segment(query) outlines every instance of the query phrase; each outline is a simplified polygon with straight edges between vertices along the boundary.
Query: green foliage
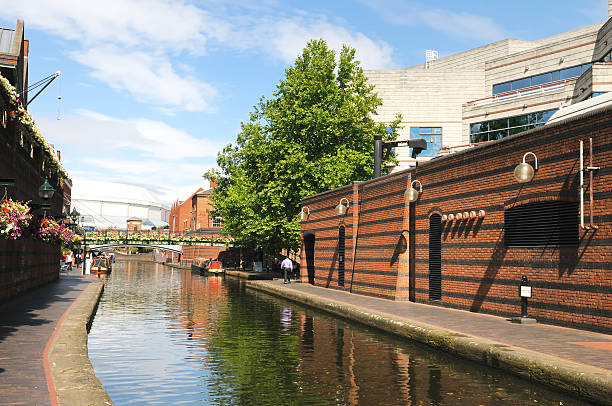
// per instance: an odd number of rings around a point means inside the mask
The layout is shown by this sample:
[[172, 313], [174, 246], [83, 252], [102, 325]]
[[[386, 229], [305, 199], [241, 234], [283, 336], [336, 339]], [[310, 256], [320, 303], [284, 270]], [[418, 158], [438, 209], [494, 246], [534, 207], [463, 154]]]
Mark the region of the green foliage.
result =
[[235, 145], [229, 144], [218, 155], [217, 162], [220, 169], [204, 174], [207, 179], [217, 178], [218, 186], [212, 197], [216, 214], [224, 218], [224, 231], [233, 234], [239, 244], [274, 251], [283, 248], [298, 248], [300, 239], [300, 225], [298, 217], [301, 200], [305, 197], [348, 184], [353, 181], [370, 179], [373, 169], [373, 138], [375, 134], [383, 134], [386, 140], [394, 139], [400, 118], [389, 125], [374, 122], [372, 118], [382, 101], [367, 80], [355, 57], [355, 50], [344, 45], [337, 60], [334, 50], [329, 50], [324, 40], [314, 40], [309, 42], [292, 67], [287, 68], [271, 99], [262, 98], [251, 113], [248, 122], [243, 122]]

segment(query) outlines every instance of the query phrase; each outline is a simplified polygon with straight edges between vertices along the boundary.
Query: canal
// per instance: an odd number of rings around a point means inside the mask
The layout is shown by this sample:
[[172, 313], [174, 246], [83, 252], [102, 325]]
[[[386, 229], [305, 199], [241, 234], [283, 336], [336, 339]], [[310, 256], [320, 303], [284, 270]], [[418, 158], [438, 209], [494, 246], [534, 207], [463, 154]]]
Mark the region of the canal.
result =
[[169, 405], [211, 404], [216, 405], [582, 405], [588, 404], [549, 389], [449, 355], [288, 302], [246, 289], [242, 282], [217, 276], [205, 277], [145, 261], [118, 261], [109, 277], [89, 334], [89, 355], [96, 374], [116, 405], [158, 404]]

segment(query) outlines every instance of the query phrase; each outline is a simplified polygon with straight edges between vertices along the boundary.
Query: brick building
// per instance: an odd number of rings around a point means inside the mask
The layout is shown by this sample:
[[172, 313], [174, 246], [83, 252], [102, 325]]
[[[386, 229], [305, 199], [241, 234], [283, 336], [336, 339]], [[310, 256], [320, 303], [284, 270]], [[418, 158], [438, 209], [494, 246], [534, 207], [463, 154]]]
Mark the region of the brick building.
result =
[[[0, 179], [5, 186], [0, 187], [0, 192], [13, 200], [29, 202], [35, 217], [39, 219], [44, 215], [56, 217], [61, 217], [69, 213], [72, 183], [59, 162], [59, 153], [37, 134], [33, 134], [32, 128], [17, 118], [24, 113], [21, 109], [27, 107], [28, 67], [28, 42], [24, 36], [24, 21], [18, 20], [15, 29], [0, 28], [0, 73], [3, 82], [0, 87]], [[16, 240], [0, 239], [0, 302], [59, 278], [60, 248], [24, 235]], [[54, 196], [45, 202], [39, 196], [39, 189], [46, 179], [55, 191]], [[13, 92], [19, 93], [23, 106], [19, 106]], [[35, 208], [39, 204], [50, 205], [49, 209]]]
[[212, 228], [219, 229], [222, 224], [221, 218], [212, 216], [213, 208], [210, 197], [216, 185], [212, 180], [210, 188], [206, 190], [200, 188], [184, 201], [175, 201], [171, 208], [169, 220], [171, 231], [197, 231]]
[[[170, 226], [170, 231], [190, 231], [211, 236], [215, 239], [221, 236], [222, 218], [213, 216], [213, 208], [210, 196], [216, 186], [216, 182], [210, 181], [210, 188], [206, 190], [199, 188], [193, 194], [183, 201], [176, 201], [171, 207], [169, 220]], [[217, 258], [220, 252], [226, 250], [226, 247], [214, 246], [183, 246], [180, 261], [182, 265], [189, 265], [196, 260]], [[173, 262], [177, 262], [178, 258], [177, 254], [168, 254], [168, 261]]]
[[[612, 152], [612, 107], [603, 109], [478, 146], [458, 153], [436, 158], [410, 169], [321, 193], [302, 200], [302, 211], [307, 214], [302, 222], [301, 280], [317, 285], [396, 300], [408, 300], [479, 312], [510, 316], [521, 314], [517, 287], [524, 274], [534, 290], [529, 303], [529, 314], [540, 321], [612, 333], [612, 251], [611, 246]], [[534, 157], [527, 151], [537, 155], [538, 168], [533, 179], [526, 183], [519, 183], [512, 174], [516, 166], [524, 160], [534, 165]], [[584, 199], [581, 206], [580, 141], [584, 143], [584, 166], [602, 167], [595, 171], [584, 171]], [[410, 186], [422, 190], [415, 203], [409, 203]], [[589, 151], [589, 138], [593, 141], [592, 166]], [[339, 204], [347, 210], [340, 216], [336, 210]]]

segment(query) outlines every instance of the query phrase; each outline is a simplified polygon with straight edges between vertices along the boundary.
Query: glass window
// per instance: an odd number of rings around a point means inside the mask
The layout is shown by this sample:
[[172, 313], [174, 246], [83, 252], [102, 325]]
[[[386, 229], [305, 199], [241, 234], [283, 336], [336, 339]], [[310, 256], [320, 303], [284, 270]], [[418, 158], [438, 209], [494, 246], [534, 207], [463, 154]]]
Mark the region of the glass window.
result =
[[544, 122], [548, 121], [553, 114], [558, 110], [554, 109], [553, 110], [549, 110], [542, 112], [542, 117], [541, 121]]
[[567, 68], [560, 71], [560, 79], [564, 79], [573, 78], [581, 75], [581, 66], [574, 66], [576, 67]]
[[499, 119], [490, 121], [490, 130], [495, 130], [508, 128], [508, 119], [506, 118], [502, 118], [504, 119]]
[[588, 64], [583, 64], [582, 67], [582, 73], [586, 72], [593, 64], [594, 63], [586, 63]]
[[551, 72], [543, 74], [534, 76], [531, 79], [531, 86], [535, 86], [551, 82]]
[[475, 123], [470, 123], [470, 142], [475, 143], [498, 139], [534, 128], [542, 125], [551, 117], [553, 113], [557, 111], [556, 109], [537, 112], [506, 118]]
[[438, 153], [441, 148], [442, 144], [442, 127], [410, 127], [410, 139], [424, 139], [427, 143], [427, 149], [421, 152], [418, 156], [431, 157], [435, 157]]
[[504, 82], [506, 83], [502, 83], [493, 85], [493, 95], [507, 92], [511, 90], [511, 86], [510, 82]]
[[552, 82], [558, 81], [560, 80], [559, 77], [560, 72], [558, 70], [556, 71], [551, 72], [551, 78]]
[[528, 120], [526, 115], [523, 115], [519, 116], [509, 117], [509, 127], [511, 128], [521, 126], [528, 124]]
[[526, 88], [531, 86], [531, 79], [532, 78], [529, 77], [517, 80], [516, 80], [512, 82], [512, 90], [516, 90]]

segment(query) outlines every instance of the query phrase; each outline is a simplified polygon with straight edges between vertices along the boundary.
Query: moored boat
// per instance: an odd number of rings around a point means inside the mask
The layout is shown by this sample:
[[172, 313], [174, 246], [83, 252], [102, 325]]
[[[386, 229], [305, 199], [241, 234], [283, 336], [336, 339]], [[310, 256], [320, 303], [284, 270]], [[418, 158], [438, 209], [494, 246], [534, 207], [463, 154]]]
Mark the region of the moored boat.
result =
[[105, 256], [95, 256], [92, 260], [92, 264], [90, 269], [92, 274], [106, 274], [110, 273], [112, 269], [112, 265], [110, 259]]

